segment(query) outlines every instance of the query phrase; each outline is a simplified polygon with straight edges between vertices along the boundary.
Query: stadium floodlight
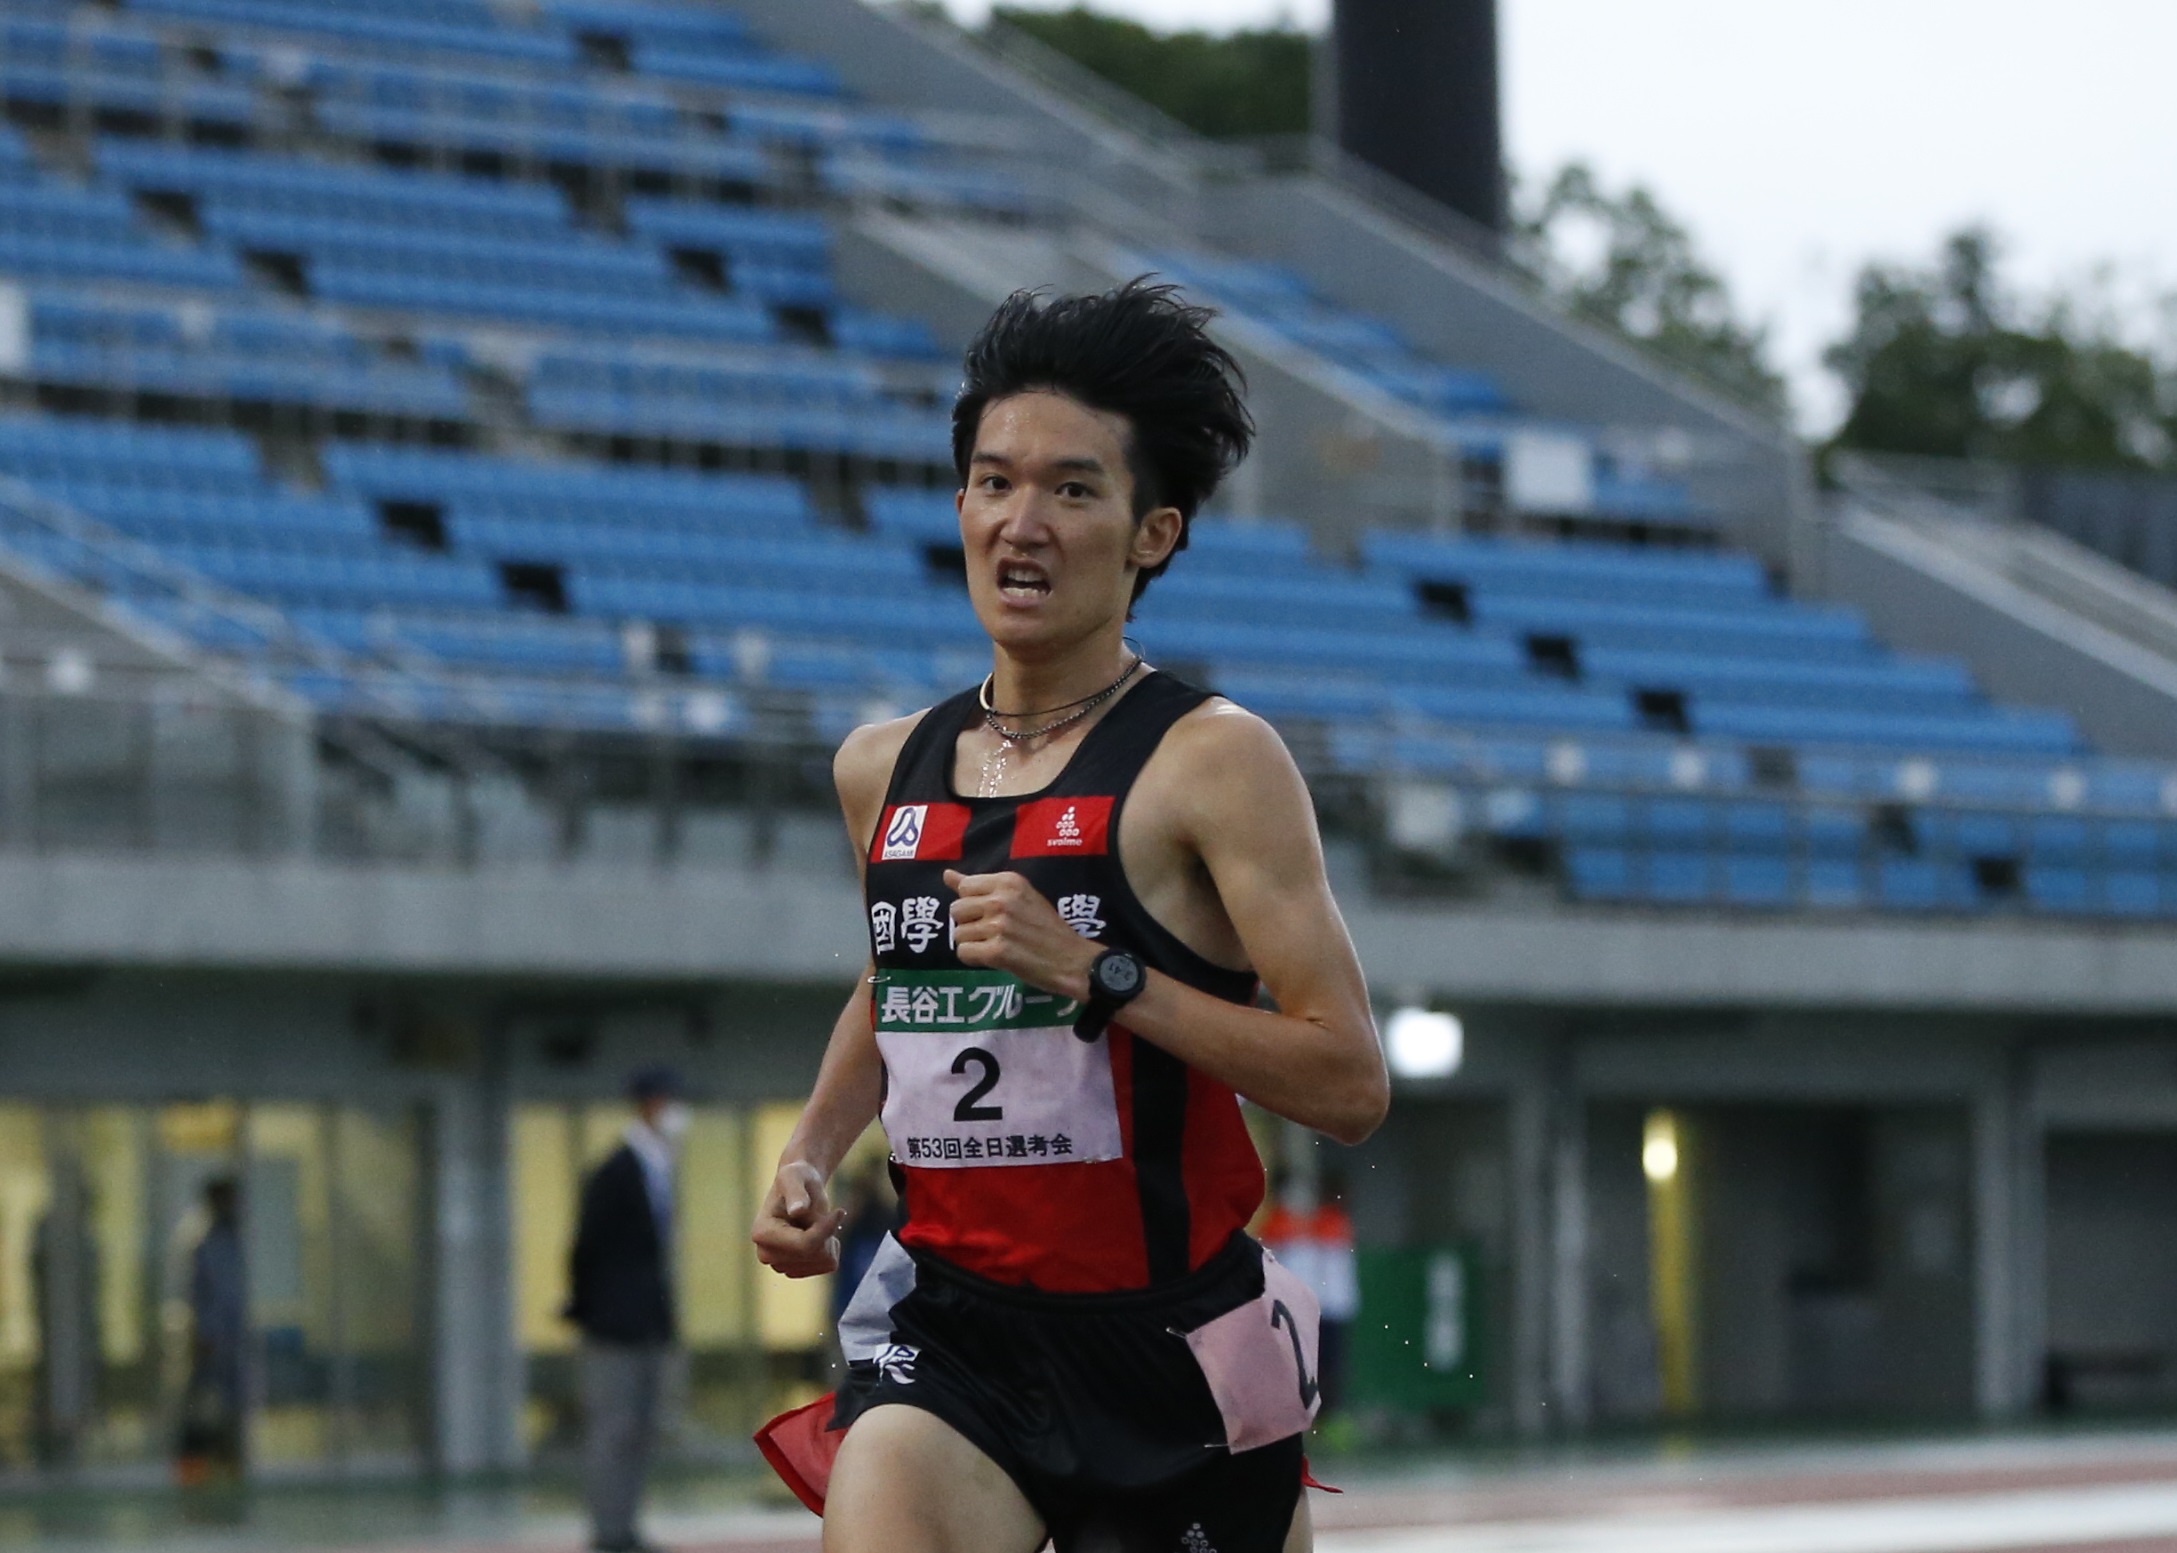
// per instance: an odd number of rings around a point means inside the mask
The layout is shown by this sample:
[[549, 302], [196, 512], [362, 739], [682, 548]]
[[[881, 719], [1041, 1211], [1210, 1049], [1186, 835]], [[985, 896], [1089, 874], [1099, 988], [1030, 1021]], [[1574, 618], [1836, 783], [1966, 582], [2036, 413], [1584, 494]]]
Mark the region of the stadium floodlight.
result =
[[1386, 1055], [1393, 1074], [1410, 1079], [1444, 1079], [1456, 1073], [1463, 1060], [1463, 1024], [1455, 1014], [1406, 1005], [1392, 1012], [1385, 1026]]
[[1675, 1118], [1666, 1112], [1654, 1112], [1648, 1118], [1645, 1126], [1641, 1160], [1644, 1174], [1651, 1183], [1660, 1185], [1675, 1179], [1680, 1167], [1680, 1151]]

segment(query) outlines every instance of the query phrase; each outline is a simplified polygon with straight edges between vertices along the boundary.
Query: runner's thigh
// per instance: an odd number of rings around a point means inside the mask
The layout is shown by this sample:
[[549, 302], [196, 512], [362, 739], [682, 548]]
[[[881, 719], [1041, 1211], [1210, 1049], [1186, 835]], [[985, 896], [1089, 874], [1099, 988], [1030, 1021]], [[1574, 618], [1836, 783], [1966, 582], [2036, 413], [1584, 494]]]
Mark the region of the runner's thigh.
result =
[[918, 1408], [896, 1404], [875, 1407], [855, 1421], [839, 1451], [826, 1495], [823, 1553], [1036, 1553], [1046, 1539], [1042, 1522], [1014, 1482], [984, 1454], [943, 1420]]
[[1307, 1489], [1303, 1488], [1298, 1498], [1291, 1527], [1286, 1538], [1283, 1553], [1313, 1553], [1312, 1519], [1310, 1512]]

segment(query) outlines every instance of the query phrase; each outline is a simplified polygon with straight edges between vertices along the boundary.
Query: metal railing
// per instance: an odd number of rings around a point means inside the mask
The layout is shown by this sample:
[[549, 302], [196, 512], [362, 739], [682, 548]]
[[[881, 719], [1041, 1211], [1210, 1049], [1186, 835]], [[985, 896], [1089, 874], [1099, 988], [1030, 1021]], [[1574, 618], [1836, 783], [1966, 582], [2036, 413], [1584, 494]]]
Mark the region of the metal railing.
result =
[[1845, 495], [1880, 516], [1903, 524], [2017, 586], [2177, 665], [2177, 594], [2063, 536], [2030, 521], [2024, 514], [2016, 471], [1989, 462], [1843, 454], [1831, 459], [1830, 474]]

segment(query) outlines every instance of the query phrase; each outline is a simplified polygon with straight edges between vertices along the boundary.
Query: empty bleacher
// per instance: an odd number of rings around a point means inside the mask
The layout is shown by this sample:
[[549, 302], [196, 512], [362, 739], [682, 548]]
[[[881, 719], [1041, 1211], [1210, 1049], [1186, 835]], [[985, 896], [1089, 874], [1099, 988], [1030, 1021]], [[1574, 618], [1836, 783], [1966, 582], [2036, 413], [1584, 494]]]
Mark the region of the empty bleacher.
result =
[[[979, 674], [985, 646], [965, 596], [946, 472], [951, 366], [925, 324], [856, 307], [832, 267], [841, 213], [867, 201], [1032, 220], [1029, 179], [931, 126], [852, 102], [825, 65], [772, 54], [728, 12], [672, 5], [550, 0], [515, 19], [475, 0], [366, 6], [292, 0], [133, 0], [119, 8], [0, 4], [0, 337], [9, 409], [0, 424], [0, 533], [20, 561], [65, 573], [336, 713], [714, 745], [754, 736], [817, 747], [869, 716], [922, 704]], [[1384, 867], [1459, 887], [1506, 866], [1543, 871], [1576, 904], [2177, 916], [2177, 776], [2092, 754], [2064, 714], [1991, 703], [1962, 663], [1890, 652], [1854, 611], [1789, 600], [1750, 557], [1715, 548], [1716, 514], [1591, 430], [1530, 417], [1487, 375], [1435, 360], [1275, 267], [1191, 252], [1143, 262], [1431, 422], [1480, 488], [1507, 489], [1522, 437], [1579, 459], [1572, 502], [1495, 536], [1376, 532], [1329, 556], [1295, 523], [1209, 519], [1141, 606], [1137, 634], [1153, 657], [1221, 688], [1283, 726], [1327, 796], [1370, 818]], [[93, 553], [139, 554], [269, 614], [320, 653], [271, 654], [272, 631], [176, 603]], [[90, 527], [42, 528], [41, 499]]]
[[[1314, 291], [1304, 278], [1280, 265], [1190, 253], [1134, 254], [1130, 265], [1172, 279], [1284, 343], [1317, 355], [1328, 370], [1417, 413], [1431, 423], [1432, 435], [1459, 457], [1466, 488], [1461, 504], [1469, 512], [1498, 512], [1529, 507], [1555, 524], [1601, 535], [1632, 535], [1644, 541], [1704, 543], [1713, 538], [1719, 518], [1667, 472], [1608, 444], [1589, 428], [1554, 424], [1522, 412], [1490, 374], [1431, 360], [1385, 322], [1338, 307]], [[1530, 497], [1523, 489], [1523, 451], [1540, 443], [1552, 463], [1546, 496]]]

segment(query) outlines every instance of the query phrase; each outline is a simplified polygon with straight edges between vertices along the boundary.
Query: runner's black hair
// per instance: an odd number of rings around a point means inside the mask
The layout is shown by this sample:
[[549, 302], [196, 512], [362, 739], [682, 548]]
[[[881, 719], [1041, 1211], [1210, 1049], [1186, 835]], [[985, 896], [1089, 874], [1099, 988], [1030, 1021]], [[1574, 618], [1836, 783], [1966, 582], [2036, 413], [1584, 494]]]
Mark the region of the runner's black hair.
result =
[[[1136, 519], [1163, 505], [1179, 510], [1183, 522], [1173, 554], [1187, 547], [1193, 516], [1250, 449], [1256, 429], [1244, 402], [1245, 376], [1232, 356], [1206, 333], [1215, 310], [1183, 301], [1178, 288], [1143, 276], [1102, 294], [1050, 297], [1031, 291], [1016, 292], [999, 307], [965, 353], [965, 379], [952, 413], [953, 456], [963, 488], [984, 412], [991, 403], [1027, 391], [1055, 391], [1090, 408], [1123, 416], [1131, 429], [1127, 450]], [[1135, 598], [1169, 565], [1170, 557], [1136, 576]]]

